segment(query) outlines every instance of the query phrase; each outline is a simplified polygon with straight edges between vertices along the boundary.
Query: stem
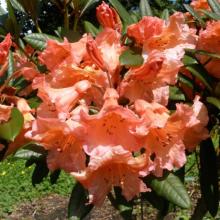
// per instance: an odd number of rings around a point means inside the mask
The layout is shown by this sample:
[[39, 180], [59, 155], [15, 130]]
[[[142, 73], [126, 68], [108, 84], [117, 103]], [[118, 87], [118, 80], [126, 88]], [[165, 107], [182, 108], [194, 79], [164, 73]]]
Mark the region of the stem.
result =
[[69, 31], [69, 17], [68, 10], [67, 1], [65, 0], [64, 3], [64, 27], [66, 31]]
[[113, 88], [113, 85], [111, 80], [110, 75], [108, 71], [105, 71], [106, 73], [109, 84], [109, 87], [112, 88]]
[[73, 30], [75, 33], [77, 31], [77, 27], [79, 19], [79, 16], [77, 12], [75, 15], [74, 23]]
[[42, 31], [37, 20], [35, 20], [35, 24], [36, 28], [39, 33], [42, 33]]

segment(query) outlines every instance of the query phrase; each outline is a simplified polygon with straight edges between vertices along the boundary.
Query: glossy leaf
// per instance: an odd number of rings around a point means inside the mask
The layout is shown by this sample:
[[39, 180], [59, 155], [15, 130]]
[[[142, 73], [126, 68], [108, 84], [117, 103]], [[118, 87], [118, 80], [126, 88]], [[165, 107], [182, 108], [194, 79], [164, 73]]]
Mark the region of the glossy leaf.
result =
[[16, 159], [22, 159], [27, 160], [31, 158], [38, 158], [42, 156], [42, 154], [29, 150], [25, 149], [21, 149], [19, 150], [14, 154], [13, 158]]
[[189, 49], [185, 49], [185, 51], [190, 53], [193, 54], [205, 55], [206, 56], [217, 59], [220, 59], [220, 54], [215, 53], [211, 53], [203, 50]]
[[153, 16], [153, 14], [149, 3], [148, 0], [140, 0], [139, 6], [142, 18], [144, 16]]
[[170, 202], [182, 208], [186, 208], [186, 209], [190, 208], [191, 204], [190, 199], [186, 190], [183, 184], [178, 177], [171, 173], [169, 174], [163, 178], [154, 178], [148, 183], [151, 188], [160, 196], [166, 199]]
[[85, 12], [85, 11], [95, 3], [99, 1], [97, 0], [87, 0], [85, 4], [84, 3], [84, 7], [81, 9], [80, 16], [82, 16]]
[[13, 8], [24, 13], [26, 13], [26, 12], [23, 7], [18, 1], [19, 0], [10, 0], [11, 4], [12, 4]]
[[14, 141], [14, 140], [20, 132], [23, 126], [24, 120], [23, 116], [20, 111], [16, 108], [13, 108], [11, 113], [11, 117], [8, 122], [7, 122], [0, 124], [0, 138], [2, 138], [9, 141]]
[[220, 14], [220, 5], [218, 1], [216, 0], [207, 0], [209, 5], [213, 12], [218, 13], [216, 14]]
[[218, 98], [214, 97], [207, 97], [206, 100], [207, 102], [213, 105], [220, 110], [220, 100]]
[[205, 26], [205, 23], [197, 12], [188, 4], [184, 4], [185, 9], [199, 22], [202, 27]]
[[129, 50], [124, 51], [121, 55], [119, 59], [120, 60], [120, 64], [122, 65], [129, 66], [139, 66], [143, 64], [144, 60], [141, 54], [138, 54], [133, 51], [129, 49]]
[[213, 217], [215, 217], [217, 213], [219, 204], [219, 198], [218, 181], [218, 177], [217, 158], [216, 154], [211, 138], [206, 139], [208, 140], [203, 141], [200, 145], [200, 183], [202, 195], [203, 196], [208, 210]]
[[117, 0], [109, 0], [109, 1], [116, 10], [124, 22], [128, 25], [133, 23], [134, 22], [130, 15], [121, 3]]
[[87, 33], [89, 33], [94, 37], [100, 32], [98, 28], [95, 27], [92, 23], [88, 21], [84, 21], [84, 28]]
[[34, 48], [38, 50], [42, 50], [46, 48], [46, 44], [47, 40], [51, 39], [55, 40], [60, 41], [60, 39], [50, 35], [39, 33], [35, 33], [27, 35], [24, 38], [24, 40]]
[[170, 100], [181, 101], [185, 101], [186, 99], [184, 94], [183, 93], [178, 87], [174, 86], [170, 86], [169, 89], [169, 98]]
[[168, 20], [169, 18], [169, 10], [168, 9], [164, 9], [161, 15], [161, 18], [164, 20]]
[[14, 60], [12, 51], [10, 49], [8, 57], [8, 69], [7, 73], [8, 71], [8, 76], [11, 76], [13, 74], [14, 70]]
[[203, 13], [208, 17], [214, 20], [220, 20], [220, 15], [216, 13], [209, 11], [205, 10], [201, 10], [202, 14]]
[[68, 208], [68, 218], [70, 219], [79, 220], [84, 219], [85, 216], [92, 210], [93, 206], [92, 204], [87, 204], [88, 202], [87, 193], [86, 191], [81, 184], [77, 182], [74, 186], [70, 197]]

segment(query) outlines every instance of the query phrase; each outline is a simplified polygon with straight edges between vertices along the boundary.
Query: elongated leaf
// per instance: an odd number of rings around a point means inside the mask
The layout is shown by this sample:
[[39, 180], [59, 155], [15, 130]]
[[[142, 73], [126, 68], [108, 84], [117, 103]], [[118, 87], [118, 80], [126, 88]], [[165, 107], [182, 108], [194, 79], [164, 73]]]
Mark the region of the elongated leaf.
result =
[[140, 0], [139, 6], [142, 18], [144, 16], [153, 16], [153, 14], [149, 3], [148, 0]]
[[84, 28], [87, 33], [92, 33], [90, 34], [94, 37], [100, 32], [98, 28], [95, 27], [92, 23], [88, 21], [84, 21]]
[[97, 0], [87, 0], [87, 1], [83, 8], [81, 9], [80, 16], [81, 17], [87, 9], [95, 3], [99, 1]]
[[217, 59], [220, 59], [220, 54], [215, 53], [211, 53], [203, 50], [187, 49], [185, 49], [185, 51], [190, 53], [193, 54], [205, 55], [206, 56]]
[[74, 187], [73, 188], [70, 198], [68, 208], [68, 218], [76, 220], [79, 220], [84, 219], [85, 216], [92, 210], [93, 206], [92, 204], [85, 204], [88, 202], [87, 197], [87, 193], [86, 191], [80, 183], [76, 183]]
[[207, 97], [206, 100], [207, 102], [213, 105], [220, 110], [220, 100], [218, 98], [214, 97]]
[[14, 70], [14, 60], [12, 51], [10, 49], [8, 57], [8, 76], [11, 76], [13, 74]]
[[197, 62], [196, 58], [193, 57], [186, 54], [185, 54], [183, 58], [183, 61], [184, 65], [189, 66], [189, 65], [198, 64], [198, 60]]
[[203, 196], [208, 210], [213, 217], [215, 217], [217, 213], [219, 204], [219, 200], [218, 179], [218, 171], [217, 158], [216, 154], [211, 138], [206, 139], [208, 140], [203, 141], [200, 145], [200, 183], [202, 195]]
[[214, 20], [220, 20], [220, 15], [216, 13], [205, 10], [201, 10], [206, 16]]
[[184, 75], [180, 73], [178, 75], [178, 81], [186, 85], [190, 88], [193, 89], [194, 88], [194, 84], [193, 80]]
[[11, 4], [12, 4], [13, 8], [24, 13], [26, 13], [26, 12], [21, 4], [16, 0], [10, 0]]
[[205, 25], [205, 23], [200, 16], [190, 5], [186, 4], [184, 4], [185, 9], [199, 22], [202, 27], [206, 26]]
[[161, 15], [161, 18], [164, 20], [168, 20], [169, 18], [169, 10], [168, 9], [164, 9]]
[[24, 38], [24, 40], [34, 48], [38, 50], [42, 50], [46, 48], [46, 46], [47, 40], [51, 39], [55, 40], [60, 41], [60, 39], [50, 35], [39, 33], [35, 33], [27, 35]]
[[0, 124], [0, 138], [2, 138], [9, 141], [14, 141], [14, 140], [20, 132], [23, 126], [23, 122], [24, 122], [23, 116], [20, 111], [16, 108], [13, 108], [11, 113], [11, 117], [9, 121], [4, 123]]
[[208, 0], [208, 3], [213, 12], [216, 12], [214, 13], [220, 14], [220, 5], [218, 1], [216, 0]]
[[54, 172], [50, 174], [50, 182], [52, 185], [57, 183], [57, 181], [59, 178], [61, 171], [62, 170], [55, 170]]
[[134, 23], [134, 22], [130, 15], [121, 3], [117, 0], [109, 0], [109, 1], [116, 10], [124, 22], [128, 25]]
[[121, 55], [119, 59], [120, 60], [120, 64], [122, 65], [131, 66], [139, 66], [143, 64], [144, 60], [141, 54], [137, 54], [133, 51], [129, 49], [129, 50], [124, 51]]
[[166, 199], [172, 203], [182, 208], [186, 208], [186, 209], [190, 208], [191, 204], [190, 199], [185, 188], [183, 184], [178, 177], [171, 173], [164, 178], [160, 179], [155, 178], [153, 179], [148, 183], [151, 188], [160, 196]]
[[16, 159], [22, 159], [27, 160], [34, 157], [36, 158], [40, 158], [38, 157], [42, 156], [42, 154], [34, 152], [34, 151], [29, 150], [25, 149], [22, 149], [18, 151], [14, 154], [13, 158]]
[[174, 86], [170, 86], [169, 89], [169, 98], [170, 100], [181, 101], [185, 101], [186, 99], [184, 94], [183, 93], [178, 87]]

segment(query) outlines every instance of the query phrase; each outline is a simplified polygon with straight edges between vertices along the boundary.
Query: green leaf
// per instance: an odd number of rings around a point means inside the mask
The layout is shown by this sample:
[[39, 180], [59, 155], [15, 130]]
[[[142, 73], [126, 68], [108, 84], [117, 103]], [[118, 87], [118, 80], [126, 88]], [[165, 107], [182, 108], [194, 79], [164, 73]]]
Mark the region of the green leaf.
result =
[[23, 126], [24, 121], [23, 116], [20, 111], [16, 108], [13, 108], [11, 113], [11, 117], [8, 122], [7, 122], [0, 124], [0, 138], [2, 138], [9, 141], [14, 141], [14, 140], [20, 132]]
[[155, 178], [153, 179], [148, 183], [151, 188], [160, 196], [166, 199], [170, 202], [182, 208], [188, 209], [191, 205], [190, 199], [185, 188], [183, 184], [178, 177], [171, 173], [169, 174], [163, 178]]
[[109, 1], [116, 10], [122, 19], [126, 24], [127, 25], [134, 23], [134, 22], [130, 15], [122, 4], [117, 0], [109, 0]]
[[218, 98], [214, 97], [207, 97], [206, 100], [207, 102], [213, 105], [220, 110], [220, 100]]
[[88, 8], [98, 1], [99, 0], [87, 0], [87, 1], [83, 8], [81, 9], [80, 16], [81, 17]]
[[211, 53], [203, 50], [189, 49], [185, 49], [185, 51], [192, 54], [196, 54], [208, 56], [212, 58], [219, 59], [220, 59], [220, 54], [215, 53]]
[[174, 86], [170, 86], [169, 89], [169, 98], [170, 100], [181, 101], [185, 101], [186, 99], [184, 94], [183, 93], [178, 87]]
[[73, 219], [80, 220], [85, 218], [88, 213], [92, 210], [93, 206], [92, 204], [87, 204], [88, 202], [87, 196], [88, 196], [86, 191], [81, 184], [77, 182], [74, 186], [70, 197], [68, 208], [68, 218]]
[[95, 27], [92, 23], [88, 21], [84, 21], [84, 28], [87, 33], [92, 33], [90, 34], [94, 37], [100, 32], [98, 28]]
[[33, 34], [29, 34], [24, 37], [24, 40], [34, 48], [38, 50], [42, 50], [41, 51], [45, 49], [46, 47], [47, 41], [50, 39], [60, 41], [60, 39], [56, 37], [50, 35], [39, 33], [31, 33]]
[[220, 138], [220, 127], [217, 123], [212, 129], [210, 133], [210, 134], [212, 141], [214, 147], [216, 152], [220, 151], [219, 150]]
[[8, 76], [11, 76], [13, 74], [14, 70], [14, 60], [12, 51], [10, 49], [8, 57], [8, 69], [7, 73], [8, 71]]
[[21, 149], [15, 153], [13, 157], [15, 159], [22, 159], [27, 160], [31, 158], [38, 158], [42, 156], [42, 154], [29, 150], [25, 149]]
[[57, 183], [57, 181], [59, 178], [61, 171], [62, 170], [56, 170], [50, 174], [50, 182], [52, 185]]
[[213, 217], [215, 217], [218, 211], [219, 201], [218, 179], [218, 169], [217, 158], [216, 154], [211, 138], [209, 138], [206, 140], [201, 142], [200, 147], [200, 183], [202, 195], [203, 196], [208, 210]]
[[198, 64], [198, 60], [197, 62], [196, 58], [193, 57], [185, 54], [183, 58], [183, 61], [184, 65], [189, 66], [189, 65]]
[[202, 14], [203, 13], [208, 17], [214, 20], [220, 20], [220, 15], [216, 13], [205, 10], [203, 10], [201, 9]]
[[208, 3], [213, 12], [216, 12], [214, 13], [220, 14], [220, 5], [218, 1], [216, 0], [208, 0]]
[[206, 26], [205, 25], [205, 23], [198, 13], [189, 5], [188, 4], [184, 4], [185, 9], [199, 22], [202, 27]]
[[186, 85], [190, 88], [193, 89], [194, 88], [194, 84], [193, 80], [184, 75], [185, 74], [179, 73], [178, 76], [178, 81]]
[[166, 20], [170, 19], [169, 18], [169, 10], [168, 9], [164, 9], [162, 12], [161, 17], [161, 19]]
[[148, 0], [140, 0], [139, 6], [142, 18], [144, 16], [153, 16], [153, 14], [149, 3]]
[[120, 56], [119, 58], [121, 66], [122, 65], [129, 66], [139, 66], [143, 64], [144, 60], [141, 54], [138, 54], [133, 51], [131, 49], [124, 51]]
[[114, 187], [114, 197], [112, 193], [110, 193], [109, 192], [108, 197], [111, 203], [114, 207], [114, 208], [118, 210], [120, 214], [123, 218], [123, 219], [130, 220], [132, 219], [132, 214], [133, 210], [134, 202], [133, 200], [129, 201], [128, 202], [122, 194], [122, 192], [121, 188], [117, 187]]
[[26, 12], [21, 4], [16, 0], [10, 0], [11, 4], [12, 4], [13, 8], [24, 13], [26, 13]]

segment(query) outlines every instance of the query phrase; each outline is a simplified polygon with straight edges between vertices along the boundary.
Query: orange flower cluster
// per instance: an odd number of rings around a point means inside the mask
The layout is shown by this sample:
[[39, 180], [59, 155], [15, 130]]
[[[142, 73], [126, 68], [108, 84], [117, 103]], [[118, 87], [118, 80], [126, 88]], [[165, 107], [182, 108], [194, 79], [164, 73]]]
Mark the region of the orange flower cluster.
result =
[[[183, 13], [176, 13], [170, 17], [168, 23], [156, 17], [144, 17], [139, 23], [130, 25], [127, 30], [127, 34], [142, 51], [144, 62], [140, 67], [127, 67], [127, 72], [122, 74], [122, 67], [119, 61], [119, 56], [128, 48], [122, 44], [122, 27], [120, 19], [116, 11], [103, 2], [97, 9], [97, 18], [104, 29], [94, 38], [86, 34], [77, 42], [71, 43], [65, 39], [62, 43], [52, 40], [48, 40], [46, 49], [38, 55], [41, 63], [47, 66], [48, 74], [40, 74], [30, 66], [23, 66], [21, 73], [27, 80], [33, 80], [32, 89], [38, 89], [38, 96], [42, 101], [36, 112], [36, 118], [31, 121], [31, 126], [25, 129], [25, 137], [42, 145], [48, 152], [47, 162], [50, 170], [62, 169], [70, 173], [89, 190], [90, 202], [100, 206], [113, 185], [121, 187], [123, 194], [128, 201], [141, 192], [149, 191], [142, 178], [152, 173], [157, 176], [162, 176], [164, 170], [171, 170], [182, 167], [186, 161], [185, 150], [193, 151], [197, 144], [208, 137], [208, 130], [205, 128], [208, 122], [208, 115], [205, 107], [196, 95], [192, 106], [182, 103], [176, 104], [176, 111], [172, 113], [168, 110], [169, 86], [176, 84], [178, 72], [183, 65], [182, 60], [185, 48], [195, 49], [198, 39], [195, 30], [186, 26]], [[0, 119], [7, 121], [10, 109], [0, 105]], [[201, 33], [199, 43], [204, 37], [209, 42], [206, 33]]]

